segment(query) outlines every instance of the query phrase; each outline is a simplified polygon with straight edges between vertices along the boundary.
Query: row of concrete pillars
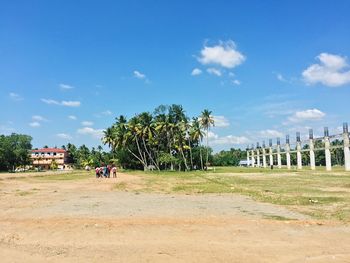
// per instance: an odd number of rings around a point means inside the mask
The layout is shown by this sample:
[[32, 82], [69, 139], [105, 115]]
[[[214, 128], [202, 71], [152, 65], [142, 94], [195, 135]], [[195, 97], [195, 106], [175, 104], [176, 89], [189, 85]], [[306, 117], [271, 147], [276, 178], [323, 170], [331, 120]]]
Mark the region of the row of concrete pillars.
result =
[[[296, 150], [291, 151], [290, 143], [288, 134], [286, 137], [285, 151], [281, 152], [280, 138], [277, 139], [277, 145], [276, 152], [273, 152], [272, 144], [272, 140], [269, 141], [269, 146], [270, 147], [266, 148], [264, 142], [262, 147], [260, 148], [258, 143], [256, 149], [251, 149], [247, 148], [247, 160], [248, 166], [255, 167], [262, 167], [266, 168], [274, 165], [274, 155], [277, 155], [277, 167], [282, 169], [281, 155], [286, 153], [286, 163], [287, 169], [291, 169], [291, 152], [296, 152], [297, 156], [297, 169], [302, 169], [302, 151], [303, 153], [301, 144], [300, 133], [297, 133], [296, 138]], [[323, 140], [324, 142], [324, 148], [320, 149], [315, 149], [314, 145], [315, 141], [313, 137], [313, 132], [311, 128], [309, 131], [309, 148], [305, 151], [309, 151], [310, 161], [310, 166], [311, 170], [316, 170], [315, 155], [315, 150], [325, 150], [326, 171], [332, 171], [331, 154], [331, 148], [329, 132], [327, 127], [325, 127]], [[344, 163], [346, 171], [350, 171], [350, 160], [349, 139], [348, 124], [344, 122], [343, 127], [343, 143], [342, 147], [344, 152]], [[267, 157], [269, 157], [269, 165], [267, 162]]]

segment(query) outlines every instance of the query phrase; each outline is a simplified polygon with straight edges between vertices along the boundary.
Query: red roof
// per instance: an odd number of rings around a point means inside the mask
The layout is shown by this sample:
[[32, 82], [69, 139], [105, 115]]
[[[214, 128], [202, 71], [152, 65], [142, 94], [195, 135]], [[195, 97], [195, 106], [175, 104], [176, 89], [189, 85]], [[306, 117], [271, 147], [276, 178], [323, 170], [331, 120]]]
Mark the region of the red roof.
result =
[[57, 148], [41, 148], [43, 149], [33, 150], [32, 151], [33, 153], [38, 152], [51, 152], [62, 153], [66, 153], [66, 150]]

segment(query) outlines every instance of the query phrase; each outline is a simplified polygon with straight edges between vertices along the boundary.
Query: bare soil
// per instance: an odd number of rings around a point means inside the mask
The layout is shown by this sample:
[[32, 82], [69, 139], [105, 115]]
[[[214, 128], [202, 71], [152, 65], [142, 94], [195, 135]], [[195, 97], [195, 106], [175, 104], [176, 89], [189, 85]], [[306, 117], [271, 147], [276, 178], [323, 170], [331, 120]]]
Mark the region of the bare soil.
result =
[[[243, 196], [230, 194], [200, 194], [192, 195], [145, 193], [137, 192], [137, 187], [141, 183], [139, 177], [129, 174], [122, 174], [116, 179], [97, 179], [93, 178], [63, 181], [38, 179], [27, 173], [24, 178], [0, 175], [0, 248], [1, 262], [350, 262], [350, 225], [329, 221], [318, 221], [280, 206], [257, 202]], [[117, 184], [127, 184], [135, 187], [133, 192], [118, 190]]]

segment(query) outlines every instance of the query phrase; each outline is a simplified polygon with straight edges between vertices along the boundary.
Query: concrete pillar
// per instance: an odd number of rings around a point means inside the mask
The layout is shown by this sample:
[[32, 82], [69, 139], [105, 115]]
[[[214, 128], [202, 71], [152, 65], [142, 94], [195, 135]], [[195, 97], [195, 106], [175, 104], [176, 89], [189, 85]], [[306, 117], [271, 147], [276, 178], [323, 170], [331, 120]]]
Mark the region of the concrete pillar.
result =
[[344, 159], [345, 171], [350, 171], [350, 152], [349, 147], [350, 145], [349, 140], [348, 125], [349, 124], [345, 123], [343, 125], [343, 137], [344, 155]]
[[316, 168], [315, 162], [315, 158], [314, 147], [313, 140], [310, 140], [310, 166], [311, 170], [315, 170]]
[[269, 140], [269, 160], [270, 166], [273, 166], [273, 162], [272, 147], [272, 140]]
[[328, 129], [326, 126], [324, 129], [324, 136], [325, 152], [326, 166], [326, 170], [328, 171], [332, 171], [331, 160], [330, 146], [329, 135]]
[[252, 160], [251, 166], [254, 167], [255, 167], [255, 163], [254, 150], [251, 150], [251, 162]]
[[297, 169], [301, 170], [302, 168], [302, 162], [301, 147], [301, 143], [300, 134], [301, 133], [297, 132]]
[[256, 151], [257, 157], [257, 167], [260, 167], [260, 156], [259, 143], [257, 143], [257, 147]]
[[281, 155], [280, 151], [281, 153], [280, 144], [280, 140], [278, 137], [277, 142], [277, 163], [279, 170], [282, 166], [281, 161]]
[[314, 144], [313, 135], [313, 131], [311, 128], [309, 131], [309, 141], [310, 157], [310, 166], [311, 170], [315, 170], [316, 168], [315, 161]]
[[251, 164], [249, 150], [248, 146], [246, 150], [247, 154], [247, 166], [250, 166]]
[[290, 170], [291, 168], [290, 150], [290, 144], [289, 135], [287, 135], [286, 138], [286, 161], [287, 169]]
[[272, 151], [272, 147], [270, 147], [269, 150], [269, 160], [270, 166], [273, 166], [274, 164]]
[[266, 168], [267, 167], [266, 160], [266, 152], [265, 145], [263, 145], [263, 151], [262, 149], [263, 153], [263, 167]]

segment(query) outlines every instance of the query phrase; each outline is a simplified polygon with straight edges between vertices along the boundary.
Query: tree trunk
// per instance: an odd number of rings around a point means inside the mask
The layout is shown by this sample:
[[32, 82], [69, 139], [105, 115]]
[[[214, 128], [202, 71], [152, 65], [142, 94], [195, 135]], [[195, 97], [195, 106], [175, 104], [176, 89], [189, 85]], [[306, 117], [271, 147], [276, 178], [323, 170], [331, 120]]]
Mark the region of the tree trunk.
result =
[[207, 171], [208, 166], [207, 168], [208, 164], [208, 158], [209, 154], [208, 147], [208, 135], [209, 129], [207, 129], [206, 142], [206, 148], [207, 146], [206, 153], [206, 164], [205, 165]]
[[202, 150], [201, 145], [199, 145], [200, 149], [200, 156], [201, 166], [201, 170], [203, 170], [204, 169], [203, 164]]
[[144, 138], [141, 140], [143, 140], [143, 144], [146, 151], [150, 159], [157, 169], [158, 170], [160, 170], [157, 164], [154, 160], [147, 148], [146, 145]]
[[182, 148], [180, 148], [180, 151], [182, 156], [184, 160], [185, 168], [186, 170], [190, 170], [188, 168], [187, 161], [184, 155]]
[[189, 144], [190, 158], [191, 166], [191, 170], [193, 170], [193, 162], [192, 151], [191, 140], [189, 137]]

